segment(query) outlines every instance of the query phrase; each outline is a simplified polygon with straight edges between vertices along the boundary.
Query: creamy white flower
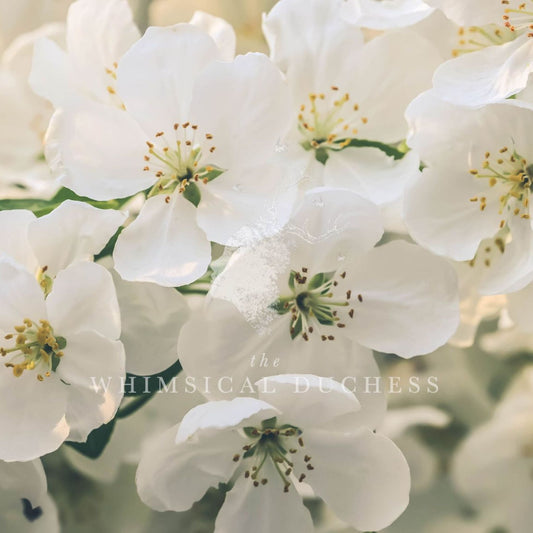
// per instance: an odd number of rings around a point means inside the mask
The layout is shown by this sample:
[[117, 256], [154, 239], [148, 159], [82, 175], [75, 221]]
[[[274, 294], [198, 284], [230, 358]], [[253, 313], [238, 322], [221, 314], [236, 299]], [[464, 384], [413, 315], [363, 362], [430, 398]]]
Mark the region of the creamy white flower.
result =
[[30, 84], [35, 92], [53, 103], [56, 108], [73, 105], [80, 99], [87, 98], [111, 105], [119, 106], [121, 102], [116, 94], [116, 68], [121, 57], [140, 36], [139, 31], [133, 22], [131, 10], [126, 0], [78, 0], [69, 7], [66, 28], [66, 50], [50, 39], [42, 39], [36, 43], [30, 79]]
[[33, 93], [28, 84], [28, 77], [31, 66], [31, 59], [35, 42], [44, 37], [61, 41], [65, 32], [61, 24], [49, 24], [29, 33], [21, 35], [11, 43], [1, 56], [0, 73], [0, 97], [2, 101], [2, 112], [0, 116], [0, 184], [2, 197], [15, 197], [19, 196], [46, 197], [51, 196], [57, 188], [43, 159], [43, 139], [52, 111], [50, 104]]
[[[70, 465], [84, 475], [99, 482], [110, 483], [117, 480], [121, 466], [138, 464], [143, 450], [164, 431], [175, 425], [177, 419], [181, 419], [192, 408], [205, 402], [205, 398], [198, 392], [183, 392], [186, 388], [186, 376], [182, 373], [176, 378], [175, 393], [171, 384], [168, 392], [159, 392], [141, 409], [127, 417], [116, 421], [110, 440], [100, 456], [95, 459], [89, 458], [81, 454], [71, 447], [63, 447], [63, 452]], [[128, 379], [124, 388], [128, 393]]]
[[371, 143], [397, 144], [405, 138], [408, 129], [404, 117], [405, 107], [415, 96], [430, 85], [433, 71], [440, 61], [440, 56], [424, 38], [407, 30], [384, 35], [364, 44], [362, 31], [343, 15], [343, 0], [281, 0], [264, 19], [263, 26], [273, 59], [286, 74], [291, 93], [293, 125], [287, 139], [287, 161], [299, 172], [301, 186], [305, 189], [319, 185], [348, 188], [378, 204], [388, 203], [400, 197], [407, 180], [418, 173], [418, 158], [414, 152], [397, 160]]
[[527, 83], [529, 74], [533, 69], [533, 63], [531, 59], [533, 52], [533, 2], [529, 0], [428, 0], [429, 4], [441, 8], [448, 17], [463, 27], [463, 36], [457, 53], [458, 57], [445, 63], [435, 72], [434, 86], [439, 97], [456, 104], [470, 106], [481, 106], [485, 104], [501, 101], [523, 89]]
[[405, 206], [405, 221], [414, 239], [434, 252], [459, 261], [469, 261], [473, 267], [480, 261], [485, 268], [478, 281], [480, 294], [497, 294], [515, 291], [525, 286], [533, 278], [533, 233], [531, 225], [529, 201], [533, 172], [529, 162], [533, 160], [530, 123], [533, 113], [531, 108], [519, 103], [494, 104], [478, 110], [466, 109], [438, 100], [431, 91], [417, 98], [406, 112], [412, 128], [409, 144], [418, 151], [427, 167], [406, 193]]
[[97, 199], [124, 197], [149, 188], [148, 199], [137, 219], [121, 233], [114, 254], [116, 269], [125, 280], [150, 281], [167, 286], [183, 285], [194, 281], [204, 273], [211, 258], [210, 241], [235, 245], [248, 237], [247, 227], [258, 225], [271, 232], [286, 220], [285, 204], [278, 208], [276, 200], [283, 183], [283, 173], [267, 161], [274, 155], [276, 143], [286, 124], [288, 100], [287, 89], [278, 70], [264, 55], [252, 54], [237, 57], [234, 62], [219, 62], [220, 51], [211, 37], [193, 25], [181, 24], [168, 28], [150, 28], [122, 59], [117, 71], [117, 86], [127, 112], [109, 106], [90, 104], [56, 114], [49, 133], [47, 155], [53, 170], [63, 184], [79, 194]]
[[0, 458], [10, 461], [30, 460], [56, 449], [65, 439], [83, 441], [92, 430], [113, 418], [122, 396], [119, 387], [112, 386], [106, 391], [94, 388], [90, 377], [112, 377], [112, 381], [118, 385], [119, 378], [124, 375], [124, 352], [122, 344], [116, 340], [120, 334], [120, 315], [111, 276], [103, 267], [89, 262], [78, 262], [59, 272], [53, 281], [53, 287], [46, 298], [41, 283], [29, 272], [6, 257], [0, 261], [0, 274], [2, 281], [0, 289], [0, 322], [2, 363], [0, 367], [0, 390], [4, 399], [0, 406], [0, 423], [4, 429], [0, 435]]
[[[279, 236], [236, 251], [223, 272], [216, 278], [205, 306], [194, 314], [181, 332], [177, 352], [187, 373], [192, 376], [233, 376], [237, 395], [242, 383], [280, 372], [312, 373], [331, 376], [340, 381], [347, 376], [369, 377], [380, 375], [371, 353], [371, 348], [405, 357], [427, 353], [446, 342], [458, 325], [458, 307], [456, 277], [448, 264], [418, 247], [399, 241], [372, 249], [382, 234], [378, 210], [373, 204], [346, 190], [321, 189], [307, 192], [287, 227]], [[367, 424], [376, 424], [383, 414], [383, 399], [378, 393], [361, 394], [360, 401], [369, 403], [363, 411], [375, 418]], [[260, 363], [263, 356], [269, 361], [267, 365]]]
[[29, 462], [16, 462], [8, 463], [0, 460], [0, 528], [3, 533], [59, 533], [60, 530], [57, 513], [54, 503], [47, 493], [47, 485], [45, 473], [39, 459]]
[[[258, 398], [238, 398], [231, 401], [212, 402], [196, 407], [185, 416], [181, 424], [165, 432], [142, 457], [137, 474], [137, 487], [142, 500], [156, 510], [187, 510], [212, 486], [229, 482], [232, 486], [218, 515], [215, 528], [216, 533], [257, 531], [263, 533], [279, 531], [310, 532], [314, 530], [310, 516], [301, 503], [297, 488], [304, 480], [311, 485], [316, 494], [327, 502], [341, 519], [365, 531], [383, 529], [399, 516], [408, 504], [409, 476], [407, 463], [392, 441], [360, 425], [356, 416], [360, 406], [354, 395], [332, 380], [313, 376], [284, 375], [264, 379], [256, 385], [264, 389]], [[309, 391], [299, 394], [295, 393], [295, 385], [302, 376], [309, 381]]]
[[363, 27], [379, 30], [384, 30], [392, 28], [403, 27], [412, 25], [429, 16], [434, 10], [423, 0], [353, 0], [354, 22]]
[[34, 30], [44, 24], [63, 20], [63, 19], [72, 0], [19, 0], [15, 3], [10, 0], [0, 0], [0, 51], [6, 48], [20, 35]]
[[496, 411], [492, 419], [469, 435], [457, 452], [453, 466], [453, 476], [457, 488], [480, 513], [484, 520], [494, 527], [502, 527], [511, 533], [527, 533], [531, 527], [532, 513], [530, 504], [533, 491], [532, 473], [533, 463], [533, 419], [532, 415], [533, 397], [533, 373], [531, 367], [527, 367], [521, 374]]
[[172, 288], [159, 286], [151, 283], [123, 281], [115, 270], [111, 269], [120, 309], [122, 327], [120, 339], [124, 345], [126, 356], [126, 370], [130, 373], [137, 375], [152, 375], [163, 371], [175, 363], [178, 357], [176, 348], [180, 332], [183, 325], [189, 317], [189, 306], [184, 296]]
[[125, 214], [118, 211], [98, 209], [85, 203], [67, 200], [49, 214], [38, 218], [29, 210], [9, 210], [0, 212], [0, 256], [5, 255], [24, 267], [37, 278], [44, 290], [51, 289], [55, 277], [59, 272], [75, 262], [91, 260], [95, 254], [99, 253], [125, 220]]

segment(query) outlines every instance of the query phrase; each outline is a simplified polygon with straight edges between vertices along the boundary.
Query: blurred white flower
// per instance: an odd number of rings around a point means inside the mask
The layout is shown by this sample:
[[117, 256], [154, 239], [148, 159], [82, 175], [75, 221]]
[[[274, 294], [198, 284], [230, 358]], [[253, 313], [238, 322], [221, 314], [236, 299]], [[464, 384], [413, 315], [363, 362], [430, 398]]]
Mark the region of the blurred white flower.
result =
[[342, 15], [344, 3], [340, 0], [281, 0], [264, 19], [263, 26], [273, 59], [286, 74], [292, 97], [292, 127], [287, 139], [286, 161], [298, 171], [302, 188], [323, 185], [349, 189], [378, 204], [389, 203], [401, 197], [406, 182], [418, 173], [419, 161], [414, 151], [399, 159], [395, 159], [371, 143], [397, 144], [406, 138], [407, 130], [404, 114], [407, 104], [423, 90], [430, 87], [433, 70], [441, 60], [440, 56], [425, 39], [408, 30], [386, 34], [364, 44], [362, 31]]
[[409, 26], [417, 23], [430, 15], [435, 10], [423, 0], [351, 0], [354, 11], [354, 21], [357, 25], [368, 28], [379, 30]]
[[447, 256], [457, 261], [469, 261], [471, 267], [481, 269], [476, 281], [480, 294], [497, 294], [515, 291], [527, 285], [533, 279], [533, 235], [529, 204], [533, 171], [529, 163], [533, 157], [530, 122], [533, 115], [533, 109], [522, 103], [493, 104], [478, 110], [467, 109], [441, 101], [430, 90], [414, 100], [407, 112], [412, 131], [408, 142], [420, 155], [427, 167], [419, 178], [407, 189], [405, 204], [405, 220], [411, 235], [417, 242], [438, 254]]
[[[120, 315], [111, 276], [103, 267], [89, 262], [78, 262], [60, 271], [53, 281], [53, 287], [46, 299], [41, 284], [29, 272], [17, 266], [7, 257], [0, 261], [0, 273], [3, 281], [0, 290], [0, 330], [3, 337], [1, 351], [3, 363], [0, 367], [0, 389], [5, 400], [0, 405], [0, 422], [5, 429], [0, 436], [0, 458], [10, 461], [30, 460], [55, 450], [65, 440], [84, 441], [92, 430], [113, 418], [122, 397], [119, 381], [124, 375], [124, 352], [122, 344], [116, 340], [120, 335]], [[90, 377], [111, 378], [109, 388], [95, 387]]]
[[8, 463], [0, 460], [0, 528], [3, 533], [59, 533], [60, 529], [56, 508], [54, 503], [47, 492], [46, 476], [40, 461], [35, 460], [30, 462], [16, 462]]
[[390, 524], [406, 508], [409, 489], [409, 473], [407, 463], [392, 441], [360, 425], [356, 413], [361, 408], [356, 398], [339, 384], [329, 379], [305, 376], [310, 386], [306, 393], [295, 394], [295, 383], [303, 376], [286, 375], [263, 379], [257, 386], [266, 388], [257, 398], [238, 398], [231, 401], [212, 402], [196, 407], [185, 416], [181, 424], [165, 432], [142, 457], [137, 474], [137, 486], [142, 500], [156, 510], [186, 510], [212, 486], [229, 482], [232, 486], [218, 515], [215, 528], [216, 533], [248, 531], [269, 532], [280, 531], [313, 532], [311, 518], [301, 502], [296, 487], [305, 480], [319, 496], [326, 501], [340, 518], [364, 530], [378, 530]]
[[533, 23], [533, 5], [530, 1], [514, 0], [427, 0], [428, 4], [441, 8], [448, 17], [464, 28], [462, 41], [456, 57], [440, 66], [435, 73], [434, 86], [438, 96], [454, 104], [478, 107], [482, 105], [501, 101], [518, 92], [526, 86], [529, 75], [533, 68], [531, 57], [533, 50], [533, 44], [531, 27]]
[[531, 480], [533, 465], [533, 371], [529, 366], [523, 371], [500, 404], [491, 420], [478, 428], [466, 438], [455, 457], [453, 468], [453, 477], [458, 490], [480, 513], [484, 521], [495, 527], [500, 527], [512, 533], [528, 533], [531, 528], [532, 512], [530, 504], [533, 490]]

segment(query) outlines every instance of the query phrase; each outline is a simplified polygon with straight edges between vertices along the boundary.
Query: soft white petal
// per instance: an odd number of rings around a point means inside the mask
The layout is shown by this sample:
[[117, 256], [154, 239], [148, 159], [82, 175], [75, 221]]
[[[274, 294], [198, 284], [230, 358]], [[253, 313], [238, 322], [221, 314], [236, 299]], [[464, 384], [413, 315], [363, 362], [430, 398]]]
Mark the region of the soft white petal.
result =
[[307, 481], [313, 488], [318, 497], [322, 497], [340, 518], [361, 531], [378, 531], [391, 524], [406, 508], [409, 500], [410, 477], [407, 462], [400, 451], [390, 439], [362, 428], [358, 433], [331, 436], [328, 432], [314, 430], [305, 434], [305, 451], [312, 459], [314, 470], [306, 471]]
[[4, 258], [0, 262], [0, 329], [4, 334], [13, 333], [13, 327], [21, 325], [25, 318], [35, 321], [48, 318], [43, 293], [33, 275], [21, 267]]
[[533, 42], [529, 39], [518, 39], [500, 46], [492, 46], [473, 53], [465, 54], [450, 60], [440, 66], [436, 71], [434, 77], [434, 89], [437, 95], [441, 98], [459, 105], [472, 106], [480, 106], [490, 103], [502, 101], [526, 87], [530, 73], [533, 69], [533, 63], [530, 58], [533, 52]]
[[450, 19], [460, 26], [484, 25], [495, 22], [500, 22], [503, 14], [502, 4], [498, 1], [493, 2], [484, 0], [425, 0], [427, 4], [441, 9], [446, 15]]
[[102, 101], [106, 101], [109, 97], [107, 86], [112, 85], [114, 80], [105, 70], [113, 70], [115, 65], [126, 51], [139, 39], [140, 33], [133, 21], [131, 10], [126, 0], [79, 0], [70, 7], [67, 20], [67, 45], [71, 69], [70, 75], [83, 90], [92, 94]]
[[264, 475], [269, 480], [267, 484], [254, 487], [252, 480], [241, 475], [230, 492], [226, 496], [225, 501], [216, 519], [215, 528], [216, 533], [247, 533], [251, 531], [258, 533], [269, 533], [273, 531], [289, 531], [293, 533], [311, 533], [314, 529], [309, 511], [305, 508], [298, 493], [294, 487], [290, 488], [288, 493], [284, 493], [284, 486], [270, 459], [264, 466]]
[[117, 242], [114, 253], [115, 267], [123, 279], [130, 281], [147, 281], [170, 287], [183, 285], [193, 282], [205, 273], [211, 259], [211, 248], [205, 233], [197, 226], [197, 211], [193, 204], [183, 198], [181, 194], [175, 192], [167, 204], [165, 195], [158, 195], [149, 199], [144, 205], [138, 218], [121, 233]]
[[[191, 121], [213, 136], [211, 143], [217, 148], [209, 157], [209, 161], [225, 169], [258, 165], [274, 156], [276, 145], [288, 127], [290, 116], [290, 104], [288, 88], [275, 64], [262, 54], [250, 53], [243, 56], [239, 56], [231, 63], [216, 62], [210, 65], [199, 75], [195, 85], [191, 106]], [[258, 179], [251, 176], [247, 179]]]
[[[69, 440], [81, 441], [85, 440], [90, 432], [113, 418], [123, 396], [121, 389], [121, 380], [125, 375], [125, 357], [122, 343], [110, 340], [93, 331], [88, 331], [69, 335], [63, 357], [58, 365], [56, 373], [64, 383], [69, 383], [68, 388], [66, 419], [70, 427]], [[106, 390], [97, 387], [101, 380], [109, 385]]]
[[85, 196], [98, 200], [107, 200], [126, 197], [150, 187], [156, 181], [152, 174], [143, 170], [146, 164], [144, 158], [146, 151], [146, 136], [135, 121], [125, 112], [114, 107], [90, 103], [64, 111], [56, 111], [52, 118], [46, 139], [45, 154], [53, 175], [66, 187], [71, 189], [81, 196]]
[[0, 391], [2, 391], [2, 402], [0, 402], [0, 422], [4, 428], [0, 434], [0, 459], [8, 461], [24, 461], [31, 460], [56, 450], [67, 437], [69, 430], [65, 418], [67, 387], [54, 375], [41, 381], [37, 381], [35, 372], [26, 370], [20, 378], [14, 377], [12, 371], [1, 365], [0, 370]]
[[357, 16], [355, 20], [360, 26], [378, 30], [385, 30], [391, 28], [408, 26], [416, 23], [430, 15], [434, 11], [423, 0], [398, 0], [394, 1], [390, 0], [381, 1], [371, 0], [357, 0], [356, 4]]
[[69, 335], [92, 330], [110, 339], [116, 340], [120, 335], [120, 313], [112, 278], [108, 271], [103, 267], [97, 264], [89, 262], [78, 262], [59, 272], [54, 282], [52, 291], [46, 300], [49, 319], [57, 334], [66, 338], [68, 343]]
[[91, 260], [95, 254], [99, 253], [127, 217], [124, 213], [113, 210], [98, 209], [85, 203], [67, 200], [51, 213], [34, 221], [29, 228], [29, 239], [39, 263], [41, 267], [48, 266], [47, 275], [54, 276], [62, 269], [77, 261], [84, 260]]
[[47, 38], [42, 38], [35, 43], [31, 72], [28, 80], [31, 87], [35, 93], [51, 102], [56, 108], [70, 105], [76, 101], [76, 94], [70, 78], [68, 69], [69, 67], [67, 53], [55, 42], [51, 39]]
[[331, 152], [325, 165], [324, 176], [325, 184], [332, 187], [339, 187], [351, 190], [365, 198], [379, 205], [394, 201], [401, 197], [407, 183], [419, 174], [419, 158], [414, 150], [406, 154], [402, 159], [396, 160], [377, 148], [350, 147], [337, 152]]
[[281, 411], [280, 417], [284, 422], [293, 424], [301, 428], [319, 428], [342, 432], [353, 429], [347, 422], [361, 409], [361, 405], [354, 394], [349, 391], [340, 383], [331, 379], [309, 374], [286, 374], [264, 378], [256, 383], [259, 392], [258, 397]]
[[271, 418], [279, 413], [276, 408], [263, 400], [253, 398], [239, 397], [232, 400], [215, 401], [199, 405], [190, 410], [184, 417], [178, 429], [176, 436], [176, 443], [178, 444], [197, 439], [223, 430], [252, 425]]
[[257, 167], [226, 172], [206, 186], [201, 188], [201, 200], [197, 210], [198, 224], [205, 232], [208, 239], [221, 244], [232, 246], [246, 244], [271, 235], [284, 226], [290, 216], [295, 190], [283, 190], [284, 185], [282, 168], [272, 165], [265, 165]]
[[196, 77], [205, 66], [218, 58], [220, 53], [213, 39], [198, 27], [188, 24], [180, 24], [169, 27], [150, 27], [139, 41], [133, 45], [120, 61], [117, 73], [117, 84], [118, 92], [124, 103], [128, 112], [138, 120], [148, 135], [152, 136], [161, 131], [172, 131], [173, 123], [181, 123], [191, 120], [189, 109]]
[[235, 57], [236, 39], [235, 32], [231, 25], [225, 20], [202, 11], [195, 11], [189, 23], [194, 25], [206, 31], [213, 39], [217, 45], [220, 51], [220, 58], [226, 61], [230, 61]]
[[136, 480], [139, 496], [145, 504], [158, 511], [186, 511], [205, 494], [208, 488], [229, 481], [238, 464], [231, 459], [236, 454], [241, 452], [244, 441], [237, 431], [231, 430], [220, 431], [203, 439], [179, 444], [175, 442], [177, 426], [168, 430], [151, 443], [142, 455], [136, 475]]
[[126, 364], [128, 372], [138, 375], [151, 375], [162, 371], [171, 366], [177, 359], [177, 341], [182, 327], [189, 315], [189, 310], [186, 299], [177, 291], [171, 288], [157, 286], [153, 283], [129, 282], [122, 280], [119, 275], [112, 271], [121, 313], [122, 328], [121, 339], [124, 345], [126, 353]]
[[432, 352], [445, 343], [455, 331], [459, 323], [459, 306], [457, 278], [453, 269], [447, 262], [416, 246], [400, 241], [396, 241], [377, 248], [370, 252], [347, 276], [355, 294], [361, 293], [363, 301], [354, 303], [355, 315], [353, 322], [346, 329], [347, 334], [352, 335], [363, 345], [388, 353], [395, 353], [403, 357], [410, 357]]
[[[481, 241], [495, 235], [499, 229], [502, 216], [499, 212], [500, 205], [498, 187], [490, 188], [487, 180], [481, 180], [469, 174], [467, 166], [462, 170], [458, 170], [454, 164], [425, 169], [420, 176], [407, 188], [404, 203], [404, 217], [409, 232], [415, 241], [437, 254], [447, 256], [458, 261], [470, 260], [474, 257]], [[486, 196], [487, 205], [482, 212], [478, 202], [469, 201], [473, 198], [478, 198]]]
[[33, 273], [37, 265], [37, 261], [28, 239], [28, 229], [36, 217], [31, 211], [23, 210], [6, 210], [0, 212], [0, 255], [4, 254], [10, 257]]

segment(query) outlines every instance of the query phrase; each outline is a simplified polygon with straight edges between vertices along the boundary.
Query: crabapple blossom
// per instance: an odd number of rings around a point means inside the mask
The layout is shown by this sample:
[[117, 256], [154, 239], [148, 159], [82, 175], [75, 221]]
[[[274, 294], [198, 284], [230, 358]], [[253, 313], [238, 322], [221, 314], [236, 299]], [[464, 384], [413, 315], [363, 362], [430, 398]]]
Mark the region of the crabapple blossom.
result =
[[[304, 481], [312, 487], [317, 496], [326, 501], [340, 518], [365, 531], [382, 529], [391, 523], [406, 508], [409, 489], [409, 470], [404, 458], [393, 442], [361, 425], [356, 415], [361, 406], [355, 396], [333, 380], [309, 375], [282, 375], [262, 379], [257, 385], [260, 390], [258, 398], [237, 398], [230, 401], [210, 402], [192, 409], [179, 424], [161, 435], [143, 455], [137, 473], [137, 486], [141, 500], [158, 511], [189, 509], [211, 486], [229, 482], [230, 489], [215, 524], [215, 533], [258, 531], [262, 533], [279, 531], [312, 532], [313, 528], [310, 516], [300, 501], [296, 488]], [[306, 392], [294, 392], [300, 379], [305, 379], [308, 386]]]
[[120, 234], [114, 253], [115, 267], [123, 278], [130, 281], [150, 281], [166, 286], [186, 285], [204, 275], [211, 258], [210, 241], [235, 245], [248, 236], [247, 227], [259, 225], [265, 233], [274, 230], [286, 220], [287, 203], [277, 200], [284, 188], [291, 189], [283, 180], [283, 172], [269, 161], [274, 154], [276, 143], [287, 121], [288, 93], [278, 69], [264, 55], [252, 54], [237, 57], [233, 62], [219, 62], [220, 50], [208, 34], [189, 23], [166, 28], [150, 28], [122, 59], [117, 70], [117, 88], [127, 111], [93, 103], [56, 113], [51, 125], [46, 151], [53, 170], [63, 184], [79, 194], [102, 200], [126, 196], [148, 189], [148, 198], [137, 219]]
[[418, 173], [419, 162], [416, 153], [396, 154], [397, 159], [375, 145], [396, 145], [406, 138], [407, 126], [404, 117], [405, 107], [416, 95], [430, 86], [432, 72], [441, 60], [440, 56], [424, 38], [409, 30], [388, 33], [364, 44], [362, 31], [342, 14], [343, 0], [281, 0], [264, 19], [263, 26], [273, 59], [286, 75], [291, 92], [293, 124], [287, 138], [287, 162], [299, 173], [301, 186], [305, 189], [322, 185], [350, 189], [378, 204], [389, 203], [399, 198], [407, 181]]

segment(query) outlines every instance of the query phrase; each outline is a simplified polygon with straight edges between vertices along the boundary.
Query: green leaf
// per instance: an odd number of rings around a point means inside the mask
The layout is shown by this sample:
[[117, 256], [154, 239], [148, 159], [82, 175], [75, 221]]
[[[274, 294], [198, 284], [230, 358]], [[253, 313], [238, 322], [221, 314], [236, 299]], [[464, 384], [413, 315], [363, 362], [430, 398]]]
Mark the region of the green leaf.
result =
[[65, 444], [73, 448], [80, 453], [85, 456], [92, 459], [96, 459], [101, 455], [109, 441], [113, 432], [115, 424], [115, 418], [109, 422], [92, 431], [89, 435], [86, 442], [82, 443], [76, 442], [66, 442]]
[[181, 372], [182, 366], [178, 360], [176, 363], [160, 373], [149, 376], [139, 376], [127, 373], [125, 384], [125, 396], [128, 397], [132, 396], [149, 395], [159, 391], [163, 384], [168, 385], [174, 377], [175, 377]]
[[198, 186], [193, 182], [189, 181], [183, 192], [183, 197], [188, 200], [197, 208], [199, 204], [201, 199], [201, 192]]
[[87, 203], [95, 207], [103, 209], [120, 209], [131, 197], [124, 198], [116, 200], [112, 200], [104, 202], [100, 201], [95, 201], [85, 197], [80, 197], [70, 190], [65, 188], [61, 188], [54, 197], [48, 200], [42, 199], [8, 199], [0, 200], [0, 211], [5, 210], [22, 209], [31, 210], [38, 218], [48, 214], [58, 207], [66, 200], [73, 200]]
[[296, 338], [302, 331], [303, 328], [302, 317], [301, 313], [299, 313], [296, 321], [293, 321], [291, 324], [290, 334], [292, 339]]
[[125, 227], [121, 226], [117, 231], [111, 238], [103, 249], [94, 257], [94, 261], [97, 261], [102, 258], [109, 256], [113, 254], [115, 246], [119, 236]]
[[[372, 147], [377, 148], [384, 152], [387, 155], [392, 157], [397, 160], [397, 159], [401, 159], [405, 156], [405, 151], [403, 151], [397, 147], [376, 141], [374, 141], [363, 139], [351, 139], [350, 142], [346, 147]], [[340, 143], [339, 144], [345, 141], [341, 140], [337, 142]]]

